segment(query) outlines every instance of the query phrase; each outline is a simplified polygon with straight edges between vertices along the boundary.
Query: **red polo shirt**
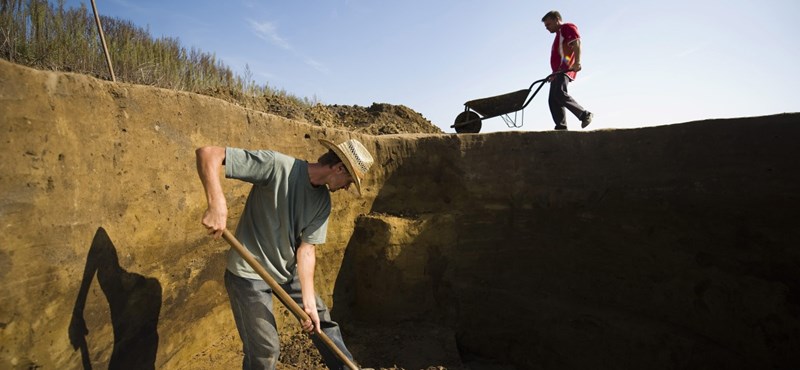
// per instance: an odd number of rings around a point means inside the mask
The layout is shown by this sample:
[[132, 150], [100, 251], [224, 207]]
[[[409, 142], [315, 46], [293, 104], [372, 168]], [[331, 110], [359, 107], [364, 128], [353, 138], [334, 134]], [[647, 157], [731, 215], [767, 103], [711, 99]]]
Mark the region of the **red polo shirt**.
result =
[[[574, 64], [574, 51], [571, 42], [581, 39], [577, 28], [574, 24], [569, 23], [565, 23], [561, 25], [556, 33], [551, 52], [551, 63], [552, 71], [554, 72], [566, 70]], [[566, 74], [573, 80], [576, 78], [576, 71], [571, 71]]]

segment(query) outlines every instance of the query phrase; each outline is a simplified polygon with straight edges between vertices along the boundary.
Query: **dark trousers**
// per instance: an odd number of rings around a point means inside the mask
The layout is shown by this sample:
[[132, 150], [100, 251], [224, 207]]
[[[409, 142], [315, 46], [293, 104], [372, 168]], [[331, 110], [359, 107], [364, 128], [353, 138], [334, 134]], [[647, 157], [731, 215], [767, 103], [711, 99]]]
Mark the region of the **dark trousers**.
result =
[[[268, 284], [262, 280], [256, 280], [239, 277], [226, 270], [224, 279], [235, 321], [244, 348], [243, 369], [248, 370], [259, 369], [274, 370], [278, 361], [280, 346], [278, 334], [272, 309], [272, 291]], [[328, 310], [323, 301], [317, 295], [316, 303], [322, 330], [346, 356], [352, 360], [352, 356], [345, 346], [338, 323], [332, 321]], [[319, 351], [327, 367], [335, 370], [347, 368], [316, 334], [310, 338]], [[290, 283], [280, 285], [302, 308], [301, 290], [299, 279], [296, 275]]]
[[567, 129], [565, 113], [565, 107], [580, 120], [585, 112], [583, 107], [576, 102], [568, 93], [568, 84], [571, 80], [564, 74], [559, 72], [550, 83], [549, 104], [551, 114], [555, 123], [555, 129]]

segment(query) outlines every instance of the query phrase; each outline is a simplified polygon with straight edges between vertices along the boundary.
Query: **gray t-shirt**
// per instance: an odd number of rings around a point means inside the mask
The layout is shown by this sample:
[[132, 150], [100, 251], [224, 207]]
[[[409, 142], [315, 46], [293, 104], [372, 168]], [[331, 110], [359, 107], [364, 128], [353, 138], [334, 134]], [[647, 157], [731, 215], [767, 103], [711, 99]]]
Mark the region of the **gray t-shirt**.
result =
[[[254, 256], [279, 284], [285, 283], [291, 280], [296, 270], [296, 252], [301, 240], [310, 244], [322, 244], [326, 241], [327, 222], [331, 209], [330, 195], [326, 186], [313, 187], [308, 176], [308, 163], [274, 151], [252, 151], [234, 148], [226, 148], [225, 169], [226, 177], [242, 180], [254, 184], [248, 197], [236, 231], [236, 237]], [[228, 252], [227, 269], [237, 276], [253, 279], [260, 279], [256, 272], [232, 249]]]

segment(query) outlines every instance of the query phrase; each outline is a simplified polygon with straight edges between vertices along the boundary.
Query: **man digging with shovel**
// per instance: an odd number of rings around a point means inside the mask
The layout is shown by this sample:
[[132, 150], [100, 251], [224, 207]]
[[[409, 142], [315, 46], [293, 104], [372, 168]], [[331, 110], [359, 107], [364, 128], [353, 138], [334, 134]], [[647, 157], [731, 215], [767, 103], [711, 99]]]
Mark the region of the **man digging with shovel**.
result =
[[[280, 351], [279, 340], [272, 308], [272, 289], [265, 280], [275, 280], [302, 309], [309, 318], [301, 321], [303, 330], [312, 334], [311, 338], [329, 369], [345, 369], [346, 365], [327, 344], [338, 349], [338, 354], [351, 359], [348, 366], [353, 367], [352, 358], [344, 343], [338, 324], [332, 321], [327, 307], [314, 290], [315, 244], [325, 243], [329, 215], [331, 210], [330, 192], [347, 189], [353, 184], [360, 196], [362, 178], [373, 163], [373, 158], [365, 147], [357, 140], [351, 139], [338, 145], [320, 138], [320, 143], [330, 150], [312, 164], [277, 152], [265, 150], [257, 151], [211, 146], [199, 148], [196, 152], [198, 172], [209, 204], [201, 222], [216, 239], [226, 233], [227, 207], [219, 176], [220, 166], [224, 166], [226, 177], [253, 183], [236, 230], [236, 237], [255, 259], [256, 270], [237, 252], [229, 251], [224, 279], [235, 321], [244, 349], [243, 369], [275, 369]], [[258, 272], [265, 270], [270, 275], [262, 279]], [[280, 299], [281, 292], [275, 289]]]

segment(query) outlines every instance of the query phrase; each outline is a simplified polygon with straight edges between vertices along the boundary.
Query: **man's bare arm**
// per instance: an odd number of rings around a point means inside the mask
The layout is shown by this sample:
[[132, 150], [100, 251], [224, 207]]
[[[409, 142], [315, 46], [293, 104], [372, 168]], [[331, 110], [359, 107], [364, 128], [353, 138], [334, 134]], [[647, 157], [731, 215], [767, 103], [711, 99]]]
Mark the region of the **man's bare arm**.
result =
[[316, 332], [321, 332], [319, 315], [317, 311], [316, 302], [316, 296], [314, 286], [315, 254], [315, 245], [304, 242], [301, 243], [297, 250], [297, 272], [300, 279], [302, 299], [304, 310], [311, 318], [311, 322], [305, 322], [301, 323], [305, 331], [310, 332], [315, 329]]
[[220, 168], [224, 165], [225, 157], [225, 148], [214, 146], [207, 146], [196, 149], [196, 161], [198, 174], [205, 190], [208, 206], [201, 223], [209, 230], [209, 234], [213, 234], [215, 238], [219, 238], [226, 227], [227, 219], [227, 203], [222, 188], [220, 178]]
[[580, 61], [581, 59], [581, 43], [580, 39], [576, 39], [569, 44], [571, 46], [574, 53], [574, 62], [570, 69], [570, 70], [579, 71], [582, 69]]

